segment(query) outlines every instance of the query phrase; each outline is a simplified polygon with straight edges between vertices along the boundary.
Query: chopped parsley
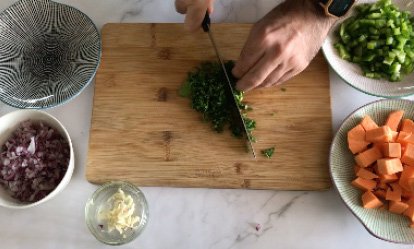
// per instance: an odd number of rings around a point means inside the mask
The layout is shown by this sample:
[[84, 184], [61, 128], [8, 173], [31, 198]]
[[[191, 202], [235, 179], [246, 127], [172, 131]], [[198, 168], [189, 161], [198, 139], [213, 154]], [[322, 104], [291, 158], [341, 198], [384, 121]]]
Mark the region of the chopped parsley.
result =
[[[211, 123], [212, 129], [218, 132], [222, 132], [227, 125], [235, 137], [242, 137], [243, 134], [239, 127], [231, 117], [231, 112], [228, 107], [229, 100], [227, 98], [225, 90], [225, 86], [226, 78], [222, 71], [221, 65], [217, 62], [204, 62], [196, 68], [193, 72], [189, 72], [186, 80], [179, 91], [180, 96], [191, 98], [191, 105], [193, 109], [201, 113], [204, 120]], [[248, 131], [248, 135], [254, 140], [252, 132], [256, 127], [256, 122], [246, 116], [246, 112], [252, 110], [252, 108], [243, 102], [244, 93], [235, 89], [234, 90], [234, 95], [237, 103], [240, 109]], [[232, 76], [231, 71], [234, 65], [234, 61], [229, 61], [224, 64], [231, 82], [234, 87], [237, 80]]]
[[270, 159], [272, 156], [274, 152], [275, 148], [276, 147], [272, 147], [270, 148], [266, 148], [268, 149], [261, 150], [262, 155]]

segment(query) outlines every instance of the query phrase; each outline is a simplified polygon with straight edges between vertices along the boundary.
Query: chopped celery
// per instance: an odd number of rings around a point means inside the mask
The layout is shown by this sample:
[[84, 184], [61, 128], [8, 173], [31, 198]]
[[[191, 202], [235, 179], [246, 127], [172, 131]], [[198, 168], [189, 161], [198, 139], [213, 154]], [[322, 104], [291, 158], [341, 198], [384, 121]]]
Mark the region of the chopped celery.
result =
[[379, 0], [375, 3], [371, 4], [362, 4], [356, 6], [356, 14], [342, 23], [339, 27], [337, 34], [339, 38], [335, 46], [341, 58], [360, 65], [366, 77], [375, 78], [385, 78], [391, 81], [400, 81], [404, 74], [412, 73], [414, 69], [414, 38], [413, 25], [414, 19], [409, 11], [400, 11], [397, 6], [393, 5], [391, 0]]

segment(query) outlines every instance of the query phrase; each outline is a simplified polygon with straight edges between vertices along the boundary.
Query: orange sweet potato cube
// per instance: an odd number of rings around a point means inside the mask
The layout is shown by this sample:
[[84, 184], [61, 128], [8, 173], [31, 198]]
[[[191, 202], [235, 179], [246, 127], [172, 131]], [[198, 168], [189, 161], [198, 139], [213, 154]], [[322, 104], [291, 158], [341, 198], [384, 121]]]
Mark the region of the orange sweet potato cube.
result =
[[410, 206], [414, 206], [414, 197], [409, 197], [411, 198], [407, 198], [409, 199], [404, 202], [406, 203]]
[[386, 174], [378, 174], [380, 181], [380, 183], [384, 183], [384, 184], [397, 181], [399, 179], [397, 175], [395, 174], [388, 175]]
[[401, 201], [402, 189], [398, 183], [390, 183], [390, 185], [387, 190], [386, 195], [386, 200], [395, 201]]
[[407, 208], [408, 210], [409, 205], [406, 203], [399, 201], [390, 201], [389, 206], [389, 211], [393, 213], [400, 214], [402, 214]]
[[376, 187], [377, 183], [375, 180], [364, 179], [360, 177], [358, 177], [350, 183], [352, 184], [352, 185], [362, 190], [367, 191], [373, 190]]
[[370, 179], [368, 180], [378, 178], [378, 175], [375, 174], [366, 168], [359, 167], [357, 170], [356, 175], [356, 176], [360, 177], [364, 179]]
[[402, 173], [401, 173], [399, 181], [399, 185], [407, 191], [412, 191], [410, 190], [409, 179], [410, 179], [414, 178], [414, 167], [410, 166], [404, 166], [403, 169]]
[[396, 141], [396, 142], [402, 144], [400, 145], [405, 146], [409, 143], [413, 144], [414, 142], [414, 137], [411, 132], [400, 131], [398, 134]]
[[360, 124], [362, 125], [362, 127], [366, 130], [364, 131], [371, 130], [377, 128], [378, 128], [378, 126], [372, 119], [369, 115], [368, 115], [364, 117]]
[[378, 189], [373, 192], [377, 197], [384, 199], [386, 198], [386, 191], [381, 189]]
[[365, 133], [366, 133], [362, 125], [357, 125], [347, 133], [347, 136], [348, 146], [352, 153], [355, 154], [365, 150], [369, 144], [369, 143], [365, 141]]
[[384, 158], [382, 159], [377, 159], [378, 171], [381, 174], [387, 175], [390, 175], [403, 171], [402, 163], [401, 162], [399, 158]]
[[414, 190], [414, 178], [408, 178], [407, 182], [409, 187], [409, 189], [412, 193]]
[[404, 188], [402, 188], [402, 197], [406, 199], [411, 199], [413, 197], [413, 193], [412, 191], [408, 191]]
[[412, 120], [408, 119], [404, 119], [402, 122], [401, 127], [401, 131], [412, 133], [414, 133], [414, 122]]
[[409, 206], [403, 213], [406, 217], [407, 216], [413, 223], [414, 221], [414, 206], [410, 205]]
[[382, 152], [385, 157], [396, 158], [401, 158], [401, 144], [399, 143], [384, 143], [382, 147]]
[[362, 152], [355, 156], [355, 160], [357, 164], [358, 165], [365, 168], [372, 164], [382, 157], [382, 153], [380, 151], [377, 147], [373, 147], [371, 148], [366, 150]]
[[371, 191], [367, 191], [362, 195], [362, 199], [363, 207], [366, 208], [377, 208], [383, 205], [383, 204]]
[[392, 134], [392, 138], [390, 142], [394, 142], [393, 143], [397, 141], [398, 136], [399, 132], [395, 131], [392, 131], [391, 134]]
[[414, 144], [409, 144], [411, 143], [407, 144], [405, 149], [403, 153], [401, 158], [401, 162], [410, 166], [414, 166]]
[[393, 133], [392, 135], [392, 130], [387, 126], [383, 126], [381, 127], [366, 131], [365, 138], [366, 141], [375, 143], [378, 142], [390, 142], [392, 139]]
[[398, 130], [399, 126], [399, 125], [404, 114], [404, 111], [402, 110], [396, 110], [398, 111], [394, 111], [389, 114], [385, 124], [386, 126], [390, 127], [391, 130], [396, 131]]

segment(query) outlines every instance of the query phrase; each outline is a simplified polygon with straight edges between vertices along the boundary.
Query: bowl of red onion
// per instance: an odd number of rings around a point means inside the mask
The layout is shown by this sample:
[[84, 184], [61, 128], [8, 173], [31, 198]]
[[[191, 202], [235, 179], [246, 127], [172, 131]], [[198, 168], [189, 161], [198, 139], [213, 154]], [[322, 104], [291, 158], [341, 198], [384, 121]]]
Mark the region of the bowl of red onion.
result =
[[0, 117], [0, 206], [17, 209], [27, 208], [32, 207], [45, 202], [51, 199], [64, 189], [70, 181], [74, 168], [74, 155], [72, 143], [69, 134], [60, 121], [55, 118], [51, 115], [45, 112], [36, 110], [18, 110]]

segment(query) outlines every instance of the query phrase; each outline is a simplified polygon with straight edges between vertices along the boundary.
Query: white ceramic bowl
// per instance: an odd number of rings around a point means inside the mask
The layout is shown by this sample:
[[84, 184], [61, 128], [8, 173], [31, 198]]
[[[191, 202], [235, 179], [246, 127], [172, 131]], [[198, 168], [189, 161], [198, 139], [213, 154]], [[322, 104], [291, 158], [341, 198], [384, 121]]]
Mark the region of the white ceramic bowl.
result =
[[57, 130], [68, 142], [70, 149], [70, 158], [67, 170], [63, 178], [56, 188], [45, 197], [37, 202], [29, 203], [22, 203], [10, 196], [2, 186], [0, 186], [0, 206], [16, 209], [20, 209], [32, 207], [48, 201], [54, 197], [66, 187], [70, 180], [74, 169], [74, 160], [75, 160], [72, 143], [69, 134], [60, 121], [55, 118], [51, 115], [45, 112], [36, 110], [17, 110], [0, 117], [0, 146], [2, 146], [23, 121], [29, 120], [36, 121], [42, 121]]
[[[341, 23], [353, 14], [351, 10], [350, 13], [345, 17], [336, 23], [329, 33], [322, 47], [325, 57], [333, 70], [347, 83], [358, 90], [371, 95], [389, 98], [394, 98], [412, 95], [414, 94], [414, 72], [408, 75], [404, 75], [401, 82], [392, 82], [382, 79], [373, 79], [363, 76], [362, 70], [357, 64], [341, 59], [337, 51], [334, 47], [334, 45], [338, 39], [335, 33]], [[400, 10], [409, 11], [414, 14], [414, 4], [412, 4], [412, 0], [394, 0], [392, 1]], [[376, 0], [360, 0], [356, 4], [371, 3], [377, 2]]]
[[370, 233], [377, 238], [391, 242], [407, 244], [414, 244], [414, 229], [409, 227], [410, 223], [409, 219], [405, 216], [392, 213], [387, 210], [377, 209], [366, 209], [362, 207], [361, 200], [362, 192], [351, 184], [351, 181], [355, 179], [354, 166], [355, 165], [354, 156], [348, 148], [347, 139], [347, 132], [361, 122], [364, 116], [369, 115], [376, 123], [380, 125], [384, 124], [390, 112], [397, 110], [404, 110], [404, 118], [414, 119], [414, 102], [409, 100], [399, 99], [383, 99], [368, 104], [358, 109], [349, 115], [343, 122], [336, 134], [331, 145], [330, 158], [330, 171], [332, 180], [336, 188], [345, 204], [366, 229]]

